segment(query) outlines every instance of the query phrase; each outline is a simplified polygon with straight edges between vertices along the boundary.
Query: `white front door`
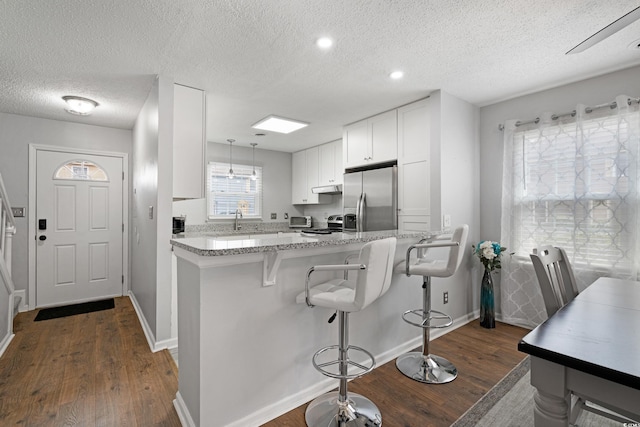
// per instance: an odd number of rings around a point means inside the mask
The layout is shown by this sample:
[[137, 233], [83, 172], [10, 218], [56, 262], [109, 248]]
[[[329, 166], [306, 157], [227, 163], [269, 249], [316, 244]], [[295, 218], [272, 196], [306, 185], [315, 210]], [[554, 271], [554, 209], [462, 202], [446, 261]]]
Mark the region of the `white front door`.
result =
[[123, 158], [44, 150], [38, 149], [36, 157], [36, 302], [37, 307], [67, 304], [123, 295]]

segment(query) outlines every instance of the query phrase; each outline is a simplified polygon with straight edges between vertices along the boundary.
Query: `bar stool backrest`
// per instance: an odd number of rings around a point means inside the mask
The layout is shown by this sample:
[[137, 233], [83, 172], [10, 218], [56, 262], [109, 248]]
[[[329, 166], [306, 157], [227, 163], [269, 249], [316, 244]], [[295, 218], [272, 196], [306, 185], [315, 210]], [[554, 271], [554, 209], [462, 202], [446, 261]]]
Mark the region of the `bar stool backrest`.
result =
[[354, 305], [360, 310], [369, 305], [385, 293], [386, 293], [390, 286], [396, 247], [396, 237], [367, 242], [361, 249], [360, 254], [359, 263], [365, 265], [366, 269], [358, 272], [356, 283]]
[[458, 245], [451, 247], [445, 271], [447, 276], [441, 276], [444, 277], [451, 276], [456, 272], [460, 265], [464, 256], [469, 229], [468, 224], [463, 224], [455, 229], [451, 239], [452, 242], [458, 243]]
[[530, 254], [544, 301], [548, 317], [550, 317], [562, 307], [575, 298], [579, 293], [574, 275], [565, 250], [559, 247], [546, 245], [538, 248], [534, 248], [532, 254]]

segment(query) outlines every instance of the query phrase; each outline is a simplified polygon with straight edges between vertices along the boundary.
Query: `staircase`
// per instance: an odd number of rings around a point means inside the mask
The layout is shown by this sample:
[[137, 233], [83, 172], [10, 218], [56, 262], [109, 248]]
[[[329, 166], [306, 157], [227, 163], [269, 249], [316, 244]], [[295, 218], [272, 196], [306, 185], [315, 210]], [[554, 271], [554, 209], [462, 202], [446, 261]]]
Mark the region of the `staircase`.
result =
[[21, 301], [17, 301], [18, 307], [14, 300], [15, 288], [12, 280], [11, 273], [12, 239], [16, 231], [15, 222], [8, 199], [7, 194], [1, 174], [0, 175], [0, 356], [2, 355], [13, 337], [13, 318]]

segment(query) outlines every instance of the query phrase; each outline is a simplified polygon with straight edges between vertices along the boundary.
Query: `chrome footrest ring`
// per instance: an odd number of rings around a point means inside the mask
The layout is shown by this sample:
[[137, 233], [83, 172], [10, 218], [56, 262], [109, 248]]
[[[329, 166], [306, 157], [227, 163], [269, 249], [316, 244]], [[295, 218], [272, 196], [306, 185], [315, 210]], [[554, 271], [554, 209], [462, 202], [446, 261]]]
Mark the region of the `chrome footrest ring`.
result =
[[[347, 359], [344, 361], [338, 359], [323, 363], [318, 363], [316, 359], [319, 356], [329, 350], [339, 350], [339, 345], [332, 345], [319, 350], [313, 355], [312, 360], [313, 366], [324, 375], [332, 378], [341, 379], [355, 379], [372, 371], [375, 367], [375, 359], [373, 355], [365, 349], [355, 346], [349, 345], [347, 348]], [[332, 372], [324, 368], [331, 366], [340, 366], [341, 363], [346, 363], [348, 367], [353, 367], [359, 370], [357, 372], [350, 374], [343, 374]], [[364, 353], [369, 360], [362, 363], [358, 363], [351, 360], [348, 352], [353, 350], [357, 352]]]
[[[436, 310], [431, 310], [426, 312], [421, 308], [412, 310], [405, 311], [402, 315], [404, 321], [414, 326], [424, 328], [445, 328], [451, 326], [453, 323], [451, 316]], [[408, 318], [408, 315], [412, 315], [419, 318], [419, 323]], [[442, 320], [446, 320], [446, 323], [442, 324], [432, 324], [433, 320], [439, 321]]]

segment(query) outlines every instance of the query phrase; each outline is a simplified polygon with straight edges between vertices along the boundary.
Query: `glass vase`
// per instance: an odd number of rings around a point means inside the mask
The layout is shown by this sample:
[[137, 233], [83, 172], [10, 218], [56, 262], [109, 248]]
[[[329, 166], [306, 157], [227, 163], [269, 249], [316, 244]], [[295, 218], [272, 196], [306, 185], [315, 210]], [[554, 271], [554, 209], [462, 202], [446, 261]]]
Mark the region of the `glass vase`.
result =
[[485, 268], [482, 280], [480, 299], [480, 325], [485, 328], [495, 328], [494, 292], [491, 271]]

